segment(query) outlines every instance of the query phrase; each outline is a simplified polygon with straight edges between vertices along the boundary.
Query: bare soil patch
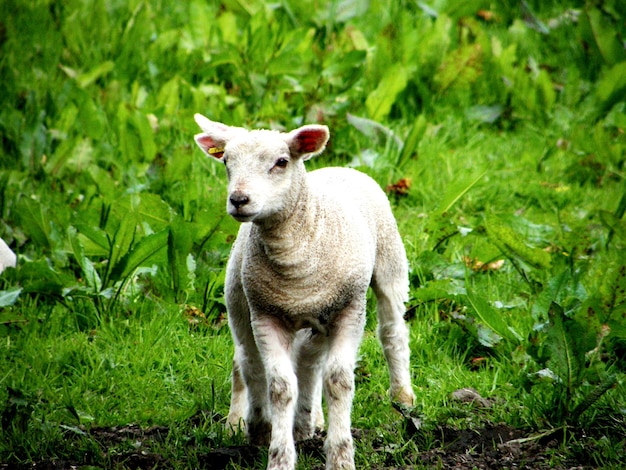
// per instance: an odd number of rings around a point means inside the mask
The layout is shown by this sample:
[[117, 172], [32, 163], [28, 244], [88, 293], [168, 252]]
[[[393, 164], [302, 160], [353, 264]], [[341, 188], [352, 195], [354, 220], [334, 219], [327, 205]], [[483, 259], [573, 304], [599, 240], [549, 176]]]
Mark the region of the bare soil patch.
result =
[[[398, 450], [382, 447], [374, 449], [377, 453], [386, 455], [382, 460], [385, 464], [370, 467], [375, 470], [431, 468], [460, 469], [514, 469], [541, 470], [545, 469], [584, 470], [595, 468], [591, 463], [561, 456], [559, 448], [562, 436], [555, 433], [540, 437], [530, 436], [521, 430], [502, 424], [487, 424], [479, 429], [457, 429], [444, 426], [428, 431], [431, 444], [429, 450], [402, 455], [402, 461], [413, 464], [397, 466]], [[185, 467], [185, 461], [173, 460], [156, 451], [168, 436], [168, 428], [160, 426], [141, 428], [135, 424], [123, 427], [95, 428], [85, 431], [100, 449], [100, 457], [84, 455], [82, 461], [47, 460], [21, 464], [0, 463], [0, 469], [25, 469], [64, 470], [101, 467], [103, 459], [111, 468], [144, 469], [171, 469]], [[262, 450], [254, 446], [241, 445], [217, 448], [207, 452], [196, 454], [199, 468], [209, 470], [223, 470], [233, 463], [239, 464], [242, 468], [260, 468], [259, 460]], [[312, 470], [324, 469], [323, 449], [324, 435], [319, 434], [311, 439], [298, 443], [299, 454], [313, 457], [319, 464], [312, 466]], [[367, 438], [370, 431], [355, 429], [353, 433], [355, 440]], [[413, 438], [420, 439], [420, 431], [416, 431]]]

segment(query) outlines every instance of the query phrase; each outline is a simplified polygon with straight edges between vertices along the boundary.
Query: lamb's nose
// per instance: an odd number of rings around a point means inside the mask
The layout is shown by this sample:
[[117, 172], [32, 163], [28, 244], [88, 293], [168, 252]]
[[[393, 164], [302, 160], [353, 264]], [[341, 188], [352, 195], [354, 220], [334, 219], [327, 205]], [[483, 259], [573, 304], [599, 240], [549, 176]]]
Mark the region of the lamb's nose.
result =
[[245, 193], [238, 191], [234, 191], [231, 195], [229, 199], [232, 205], [237, 209], [245, 205], [249, 202], [249, 198]]

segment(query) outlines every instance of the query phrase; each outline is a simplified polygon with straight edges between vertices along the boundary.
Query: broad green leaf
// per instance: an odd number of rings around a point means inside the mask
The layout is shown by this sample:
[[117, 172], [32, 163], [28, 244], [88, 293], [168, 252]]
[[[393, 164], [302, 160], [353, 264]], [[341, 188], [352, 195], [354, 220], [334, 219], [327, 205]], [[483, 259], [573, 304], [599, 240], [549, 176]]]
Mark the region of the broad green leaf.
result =
[[475, 105], [470, 108], [466, 111], [466, 115], [468, 119], [491, 124], [498, 120], [504, 111], [504, 107], [501, 105], [494, 105], [490, 106], [480, 105]]
[[603, 110], [608, 110], [616, 103], [623, 100], [626, 95], [626, 60], [615, 65], [605, 73], [601, 79], [597, 82], [596, 89], [596, 96], [598, 99]]
[[5, 307], [13, 305], [18, 300], [19, 296], [23, 289], [20, 287], [13, 287], [6, 290], [0, 291], [0, 307]]
[[[186, 28], [181, 28], [182, 33], [190, 39], [190, 43], [185, 46], [188, 51], [206, 48], [208, 40], [210, 36], [207, 32], [207, 28], [213, 28], [215, 24], [220, 24], [215, 17], [216, 13], [213, 8], [212, 2], [207, 2], [196, 0], [187, 3], [187, 7], [189, 11], [189, 20]], [[238, 30], [235, 23], [230, 34], [235, 34]], [[227, 11], [220, 17], [227, 16], [230, 12]]]
[[27, 197], [22, 197], [17, 204], [17, 212], [22, 229], [27, 233], [34, 243], [45, 250], [50, 250], [52, 246], [50, 235], [51, 228], [49, 219], [47, 215], [47, 207], [39, 202]]
[[483, 58], [483, 53], [480, 44], [466, 45], [454, 50], [447, 54], [443, 63], [433, 78], [440, 91], [443, 92], [454, 86], [465, 88], [469, 85], [477, 80], [480, 75]]
[[267, 71], [268, 75], [277, 76], [283, 75], [296, 76], [302, 76], [310, 72], [310, 64], [313, 58], [312, 45], [312, 41], [314, 37], [314, 30], [298, 28], [286, 33], [281, 47], [267, 65]]
[[76, 78], [78, 84], [81, 88], [85, 88], [92, 84], [101, 77], [113, 71], [115, 67], [115, 63], [111, 61], [107, 61], [98, 65], [89, 71], [83, 74], [79, 74]]
[[610, 230], [609, 239], [610, 239], [614, 236], [618, 238], [621, 242], [626, 242], [626, 223], [618, 217], [612, 213], [607, 211], [600, 211], [599, 213], [602, 224]]
[[[231, 11], [225, 10], [227, 11], [222, 12], [217, 19], [217, 24], [220, 30], [222, 39], [226, 42], [235, 46], [239, 44], [241, 39], [238, 26], [237, 25], [237, 16]], [[202, 34], [204, 34], [206, 25], [202, 24], [201, 27]]]
[[332, 12], [334, 21], [343, 23], [348, 21], [355, 17], [359, 16], [366, 12], [369, 6], [369, 0], [338, 0], [333, 2], [333, 10]]
[[366, 51], [362, 50], [355, 50], [345, 53], [328, 55], [324, 62], [324, 68], [322, 72], [322, 77], [330, 84], [337, 87], [343, 88], [355, 82], [362, 75], [363, 64], [366, 59]]
[[476, 330], [477, 338], [480, 344], [486, 347], [490, 348], [494, 348], [501, 343], [502, 337], [499, 335], [492, 329], [488, 327], [481, 323], [476, 324]]
[[138, 111], [133, 116], [132, 122], [138, 133], [143, 153], [143, 161], [151, 162], [157, 154], [157, 148], [154, 139], [154, 132], [150, 124], [146, 115]]
[[176, 75], [162, 86], [158, 94], [157, 101], [158, 106], [163, 108], [163, 114], [168, 116], [176, 114], [180, 103], [180, 79], [178, 75]]
[[[112, 270], [121, 265], [121, 260], [127, 256], [134, 242], [137, 231], [137, 217], [135, 211], [130, 211], [126, 214], [120, 214], [120, 217], [115, 218], [111, 217], [107, 225], [106, 230], [111, 241], [110, 257], [108, 263], [109, 271], [105, 277], [104, 285], [108, 286], [109, 277], [113, 274]], [[119, 206], [114, 207], [119, 211]]]
[[98, 193], [102, 196], [103, 200], [109, 200], [107, 201], [115, 200], [119, 195], [123, 188], [122, 189], [112, 176], [110, 172], [103, 169], [99, 166], [95, 165], [91, 165], [87, 170], [94, 184], [97, 188]]
[[75, 258], [81, 268], [83, 276], [87, 283], [95, 292], [99, 292], [102, 287], [101, 279], [93, 264], [85, 255], [84, 248], [79, 239], [78, 232], [75, 227], [70, 226], [68, 229], [68, 239]]
[[466, 297], [472, 308], [473, 313], [479, 320], [482, 325], [488, 327], [500, 336], [509, 340], [515, 343], [519, 343], [521, 339], [519, 335], [512, 330], [506, 322], [501, 311], [490, 306], [485, 299], [471, 291], [468, 289]]
[[413, 291], [413, 298], [422, 302], [427, 302], [445, 299], [457, 298], [458, 296], [466, 294], [466, 291], [462, 284], [457, 280], [453, 279], [430, 280], [424, 287], [421, 287]]
[[387, 139], [392, 141], [399, 146], [403, 144], [391, 129], [373, 120], [353, 115], [348, 113], [346, 117], [348, 122], [366, 136], [377, 142], [382, 134], [387, 141]]
[[603, 122], [604, 126], [617, 127], [615, 128], [626, 129], [626, 101], [619, 102], [614, 106], [613, 106], [606, 116]]
[[375, 121], [382, 121], [389, 113], [398, 96], [406, 87], [408, 79], [406, 71], [403, 65], [397, 63], [390, 66], [383, 76], [376, 89], [369, 94], [365, 104], [371, 119]]
[[554, 275], [549, 279], [546, 287], [538, 296], [532, 307], [532, 312], [535, 319], [540, 320], [546, 318], [552, 304], [556, 303], [562, 306], [570, 306], [585, 301], [588, 297], [583, 285], [578, 280], [573, 278], [569, 269], [565, 269], [561, 273]]
[[558, 375], [565, 385], [569, 397], [579, 382], [581, 370], [584, 366], [585, 354], [587, 351], [582, 346], [581, 338], [584, 334], [584, 331], [580, 324], [566, 317], [562, 308], [557, 304], [553, 302], [549, 310], [549, 318], [550, 322], [546, 344], [550, 352], [551, 369]]
[[40, 259], [36, 261], [23, 263], [18, 271], [17, 276], [23, 288], [23, 292], [28, 293], [38, 293], [46, 295], [50, 295], [56, 297], [61, 297], [64, 289], [70, 284], [66, 276], [54, 270], [50, 265], [48, 260], [44, 259]]
[[548, 73], [544, 70], [541, 69], [535, 81], [537, 88], [537, 94], [542, 111], [545, 112], [551, 110], [556, 100], [556, 92], [554, 88], [554, 85]]
[[173, 209], [156, 194], [145, 192], [127, 195], [121, 198], [113, 205], [112, 212], [117, 219], [128, 219], [130, 215], [138, 226], [147, 224], [153, 232], [161, 231], [168, 226], [173, 216]]
[[79, 115], [79, 108], [73, 104], [69, 104], [60, 111], [60, 115], [58, 119], [54, 125], [54, 129], [66, 135], [62, 137], [66, 137], [69, 132], [74, 128], [77, 118]]
[[265, 7], [265, 4], [263, 0], [224, 0], [223, 3], [227, 6], [228, 10], [233, 10], [239, 12], [244, 12], [251, 16], [255, 15]]
[[611, 318], [607, 324], [610, 330], [611, 337], [619, 338], [621, 340], [626, 340], [626, 307], [623, 307], [616, 309]]
[[598, 8], [588, 8], [585, 11], [594, 40], [605, 62], [610, 65], [614, 65], [620, 61], [626, 59], [626, 55], [624, 51], [624, 47], [618, 37], [616, 25], [612, 24], [604, 14]]
[[118, 106], [116, 118], [117, 124], [118, 149], [122, 161], [134, 162], [140, 160], [139, 157], [141, 155], [140, 142], [135, 132], [132, 132], [131, 121], [131, 113], [128, 107], [127, 103], [120, 103]]
[[181, 290], [187, 287], [189, 271], [187, 263], [187, 258], [190, 253], [193, 246], [190, 228], [183, 220], [177, 220], [170, 225], [168, 236], [168, 256], [169, 268], [174, 291], [176, 294]]
[[86, 92], [83, 92], [83, 96], [80, 96], [78, 119], [80, 123], [81, 136], [83, 134], [92, 139], [98, 140], [102, 138], [105, 132], [107, 123], [105, 114], [103, 111], [102, 107], [96, 105], [96, 104]]
[[94, 147], [90, 138], [84, 138], [83, 139], [77, 140], [74, 145], [65, 162], [65, 167], [75, 173], [79, 173], [88, 169], [91, 167], [94, 160]]
[[110, 279], [113, 281], [125, 280], [138, 268], [146, 263], [156, 254], [161, 250], [167, 247], [169, 231], [165, 229], [161, 232], [144, 237], [125, 255], [120, 260], [112, 269]]
[[547, 270], [551, 265], [551, 258], [549, 253], [540, 249], [528, 246], [515, 231], [497, 221], [492, 221], [486, 224], [487, 233], [491, 241], [500, 248], [505, 256], [515, 259], [516, 258], [538, 269], [542, 268]]
[[77, 220], [74, 225], [80, 234], [90, 241], [93, 246], [92, 248], [85, 251], [90, 255], [101, 255], [103, 256], [108, 254], [110, 249], [110, 244], [106, 232], [98, 227], [96, 227], [85, 221]]
[[623, 311], [626, 306], [626, 264], [615, 263], [607, 268], [603, 273], [602, 282], [599, 289], [599, 292], [602, 298], [604, 308], [606, 312], [606, 317], [611, 318], [614, 314], [619, 317], [619, 310], [623, 316]]

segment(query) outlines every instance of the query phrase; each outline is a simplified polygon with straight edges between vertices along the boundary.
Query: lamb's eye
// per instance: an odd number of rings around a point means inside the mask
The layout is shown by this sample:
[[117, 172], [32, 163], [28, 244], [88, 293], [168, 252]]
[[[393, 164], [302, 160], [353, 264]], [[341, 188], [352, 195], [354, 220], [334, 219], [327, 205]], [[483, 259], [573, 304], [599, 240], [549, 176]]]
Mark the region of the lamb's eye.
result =
[[285, 158], [281, 158], [277, 160], [275, 164], [275, 167], [284, 168], [288, 165], [288, 160]]

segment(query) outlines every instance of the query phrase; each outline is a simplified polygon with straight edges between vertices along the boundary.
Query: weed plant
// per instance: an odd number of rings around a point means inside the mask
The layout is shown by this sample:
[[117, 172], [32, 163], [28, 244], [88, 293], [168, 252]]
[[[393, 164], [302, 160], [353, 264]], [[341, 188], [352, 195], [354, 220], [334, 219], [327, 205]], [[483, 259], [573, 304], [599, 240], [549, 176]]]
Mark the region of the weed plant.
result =
[[[132, 467], [122, 456], [141, 453], [160, 456], [157, 465], [196, 469], [211, 449], [243, 444], [242, 436], [225, 433], [232, 349], [223, 302], [224, 267], [238, 224], [224, 216], [225, 174], [193, 147], [194, 112], [234, 125], [288, 129], [313, 121], [331, 126], [330, 149], [309, 163], [310, 168], [351, 165], [373, 176], [389, 192], [411, 265], [411, 299], [408, 310], [417, 407], [404, 417], [394, 412], [387, 396], [386, 366], [375, 336], [374, 305], [368, 304], [368, 324], [358, 369], [353, 425], [358, 431], [356, 465], [374, 468], [416, 465], [417, 455], [437, 445], [440, 426], [479, 429], [487, 423], [505, 423], [534, 437], [562, 436], [561, 458], [599, 466], [626, 466], [625, 354], [626, 350], [626, 186], [625, 182], [626, 120], [626, 12], [622, 1], [487, 2], [355, 0], [205, 1], [4, 0], [0, 5], [0, 236], [19, 254], [18, 266], [0, 275], [0, 461], [13, 465], [53, 460], [107, 467]], [[97, 431], [107, 429], [141, 430], [151, 438], [123, 439], [109, 447], [98, 444]], [[491, 404], [479, 410], [451, 399], [452, 391], [471, 386]], [[303, 452], [299, 468], [320, 466], [320, 456]], [[410, 421], [418, 415], [423, 427], [410, 433]]]

